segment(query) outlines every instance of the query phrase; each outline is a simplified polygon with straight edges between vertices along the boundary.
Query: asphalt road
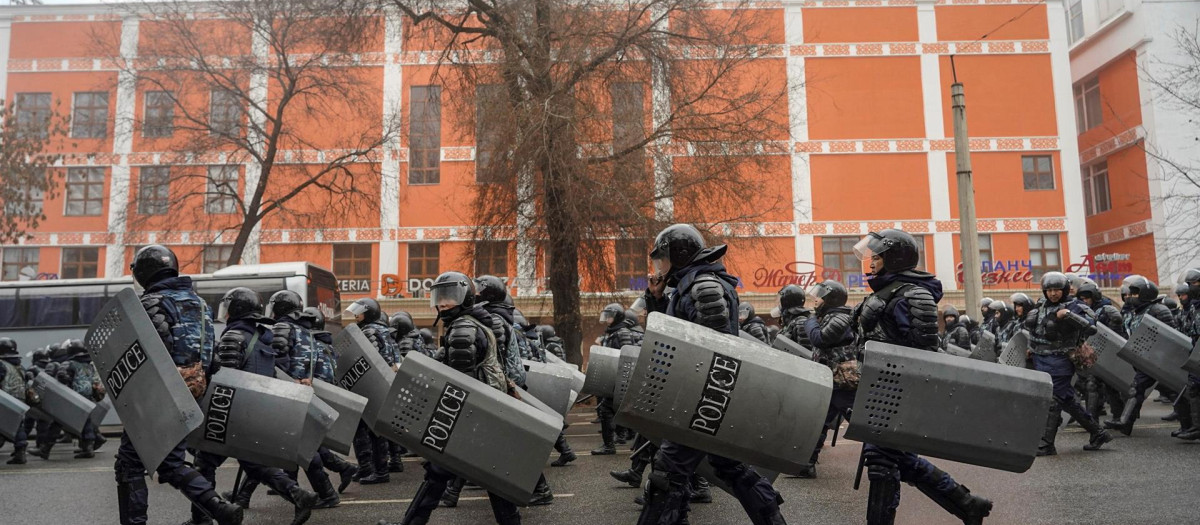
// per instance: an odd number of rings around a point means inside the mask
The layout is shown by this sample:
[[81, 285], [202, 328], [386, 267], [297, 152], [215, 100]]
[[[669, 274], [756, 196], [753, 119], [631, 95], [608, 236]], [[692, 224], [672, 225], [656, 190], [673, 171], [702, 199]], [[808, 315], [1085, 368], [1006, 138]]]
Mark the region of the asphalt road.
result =
[[[1143, 417], [1131, 438], [1120, 437], [1100, 452], [1083, 452], [1087, 434], [1072, 425], [1059, 434], [1059, 456], [1039, 459], [1027, 473], [1016, 474], [937, 460], [933, 461], [968, 487], [996, 502], [989, 524], [1188, 524], [1200, 522], [1200, 443], [1187, 443], [1168, 437], [1175, 424], [1158, 420], [1168, 411], [1164, 404], [1148, 402]], [[117, 524], [117, 515], [112, 467], [116, 442], [112, 439], [93, 460], [72, 459], [72, 445], [57, 445], [49, 461], [32, 458], [23, 466], [0, 465], [0, 524]], [[627, 446], [616, 456], [583, 456], [570, 466], [545, 470], [557, 497], [552, 505], [521, 510], [526, 523], [609, 525], [635, 523], [639, 509], [632, 501], [639, 491], [613, 481], [607, 472], [628, 467]], [[862, 524], [866, 492], [851, 490], [860, 445], [839, 439], [839, 445], [822, 453], [818, 480], [780, 478], [775, 485], [786, 500], [782, 511], [790, 524]], [[339, 508], [316, 511], [310, 524], [373, 524], [382, 517], [398, 521], [420, 482], [422, 472], [418, 458], [406, 463], [407, 472], [393, 475], [390, 484], [368, 486], [350, 485]], [[913, 488], [905, 485], [897, 524], [932, 525], [959, 523]], [[458, 508], [437, 510], [431, 522], [437, 524], [493, 524], [485, 492], [467, 489]], [[186, 500], [168, 486], [151, 482], [151, 524], [179, 524], [189, 519]], [[732, 524], [749, 523], [735, 499], [714, 488], [714, 503], [693, 505], [692, 524]], [[291, 519], [291, 506], [260, 488], [247, 512], [246, 524], [288, 524]], [[569, 442], [582, 453], [599, 445], [592, 412], [582, 409], [570, 415]], [[218, 472], [218, 490], [228, 490], [237, 468], [225, 466]], [[11, 445], [6, 445], [0, 459], [6, 459]], [[499, 454], [509, 444], [497, 444]]]

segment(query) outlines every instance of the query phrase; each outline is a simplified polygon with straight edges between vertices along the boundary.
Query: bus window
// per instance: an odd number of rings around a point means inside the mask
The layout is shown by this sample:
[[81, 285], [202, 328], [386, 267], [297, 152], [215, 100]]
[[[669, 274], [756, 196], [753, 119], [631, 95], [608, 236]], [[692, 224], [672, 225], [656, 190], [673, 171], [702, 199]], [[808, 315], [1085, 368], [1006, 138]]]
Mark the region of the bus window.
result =
[[308, 269], [308, 290], [307, 305], [318, 307], [326, 317], [326, 329], [335, 333], [340, 329], [341, 311], [340, 291], [338, 291], [336, 277], [329, 271], [317, 266], [309, 264]]
[[231, 278], [194, 280], [194, 288], [197, 294], [208, 303], [214, 315], [218, 310], [219, 305], [226, 292], [235, 287], [246, 287], [258, 293], [264, 307], [272, 294], [286, 288], [285, 279], [277, 277], [266, 277], [262, 278]]
[[[73, 287], [77, 298], [77, 307], [73, 324], [78, 325], [90, 325], [109, 298], [103, 285], [94, 285], [90, 286], [83, 286]], [[115, 289], [110, 291], [114, 294], [120, 290]]]
[[74, 287], [47, 287], [46, 289], [36, 291], [37, 295], [26, 295], [24, 300], [27, 304], [27, 315], [26, 324], [30, 326], [68, 326], [73, 324], [75, 320], [74, 298], [76, 292]]
[[5, 289], [0, 289], [0, 327], [17, 327], [22, 326], [22, 318], [20, 306], [18, 302], [16, 289], [7, 288]]

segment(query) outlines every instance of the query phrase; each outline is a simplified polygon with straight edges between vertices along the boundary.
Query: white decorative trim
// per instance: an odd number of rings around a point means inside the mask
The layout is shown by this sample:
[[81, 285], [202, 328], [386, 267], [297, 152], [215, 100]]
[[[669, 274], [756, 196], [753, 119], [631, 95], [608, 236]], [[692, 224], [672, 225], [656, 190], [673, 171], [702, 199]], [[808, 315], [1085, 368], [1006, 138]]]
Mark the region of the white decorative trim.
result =
[[[136, 81], [134, 73], [125, 71], [118, 73], [114, 118], [113, 155], [115, 161], [111, 167], [108, 204], [108, 228], [114, 242], [105, 246], [104, 274], [106, 278], [118, 278], [126, 273], [125, 254], [119, 242], [126, 228], [125, 216], [129, 207], [131, 171], [127, 161], [133, 142], [133, 124], [135, 117]], [[121, 27], [119, 52], [124, 59], [131, 60], [137, 57], [140, 22], [135, 18], [122, 20]]]
[[1146, 139], [1146, 129], [1142, 126], [1137, 126], [1119, 133], [1104, 141], [1094, 146], [1080, 151], [1080, 158], [1081, 164], [1086, 165], [1103, 159], [1117, 152], [1142, 142]]
[[[384, 146], [385, 153], [382, 157], [380, 192], [380, 225], [383, 230], [394, 230], [400, 226], [400, 166], [401, 160], [398, 151], [401, 147], [399, 129], [403, 112], [403, 69], [396, 61], [387, 60], [383, 66], [383, 98], [382, 105], [383, 131], [393, 130], [391, 138]], [[393, 53], [398, 53], [403, 47], [403, 19], [395, 9], [388, 9], [384, 11], [385, 21], [384, 51], [389, 57]], [[400, 268], [398, 243], [385, 241], [380, 237], [378, 273], [387, 273]]]
[[1052, 51], [1050, 57], [1056, 121], [1058, 132], [1061, 137], [1060, 159], [1062, 190], [1067, 227], [1067, 248], [1063, 254], [1065, 259], [1074, 259], [1088, 252], [1087, 231], [1077, 134], [1069, 51], [1066, 6], [1061, 0], [1048, 0], [1045, 7]]
[[1113, 229], [1089, 235], [1088, 238], [1089, 247], [1093, 249], [1097, 247], [1124, 241], [1153, 234], [1152, 228], [1153, 224], [1152, 220], [1143, 220]]
[[[805, 57], [791, 54], [792, 45], [804, 43], [803, 11], [797, 4], [786, 5], [784, 16], [786, 42], [789, 44], [786, 68], [788, 83], [789, 127], [792, 142], [805, 142], [809, 140], [806, 81]], [[799, 223], [811, 220], [812, 216], [811, 160], [809, 152], [793, 152], [790, 161], [793, 222]], [[796, 261], [812, 261], [816, 258], [815, 240], [812, 234], [797, 234], [794, 238], [794, 253]]]

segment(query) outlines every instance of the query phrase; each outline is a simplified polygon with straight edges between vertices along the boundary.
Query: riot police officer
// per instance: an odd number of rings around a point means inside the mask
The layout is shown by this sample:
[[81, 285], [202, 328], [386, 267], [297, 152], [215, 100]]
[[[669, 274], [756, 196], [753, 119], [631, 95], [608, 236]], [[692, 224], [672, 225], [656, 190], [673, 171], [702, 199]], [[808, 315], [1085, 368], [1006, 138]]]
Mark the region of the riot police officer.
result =
[[[258, 293], [244, 287], [236, 287], [226, 292], [218, 308], [217, 321], [227, 324], [215, 348], [214, 359], [217, 365], [268, 377], [274, 378], [277, 361], [287, 361], [286, 356], [280, 356], [274, 344], [273, 321], [263, 315], [264, 308]], [[239, 459], [238, 463], [248, 477], [270, 487], [294, 505], [293, 525], [301, 525], [310, 518], [312, 510], [320, 499], [318, 495], [304, 489], [283, 470]], [[195, 454], [197, 470], [214, 486], [216, 471], [228, 458], [210, 452], [200, 451]], [[206, 517], [193, 505], [192, 524], [208, 523]]]
[[[149, 245], [137, 251], [130, 269], [136, 282], [143, 290], [141, 302], [174, 363], [197, 398], [204, 392], [197, 388], [195, 378], [202, 377], [211, 360], [214, 337], [211, 317], [207, 305], [195, 294], [190, 277], [179, 275], [177, 258], [172, 251], [162, 245]], [[212, 482], [201, 475], [187, 463], [185, 442], [181, 440], [156, 469], [160, 483], [168, 483], [220, 525], [241, 524], [244, 510], [220, 497], [215, 491]], [[146, 470], [126, 431], [122, 435], [114, 467], [117, 486], [119, 520], [122, 525], [146, 524], [149, 492], [145, 482]]]
[[[1096, 323], [1106, 327], [1123, 338], [1128, 338], [1121, 313], [1108, 298], [1104, 296], [1095, 282], [1085, 282], [1078, 285], [1075, 296], [1092, 310], [1096, 316]], [[1086, 378], [1085, 391], [1087, 395], [1085, 406], [1090, 413], [1098, 417], [1106, 402], [1115, 419], [1120, 414], [1124, 407], [1126, 393], [1102, 381], [1095, 374], [1091, 374]]]
[[980, 300], [981, 322], [981, 329], [995, 335], [997, 330], [997, 324], [996, 317], [997, 311], [991, 304], [996, 301], [988, 296]]
[[[390, 441], [371, 430], [364, 422], [360, 421], [354, 440], [354, 449], [359, 469], [359, 483], [365, 485], [386, 483], [390, 482], [390, 472], [393, 467], [399, 472], [403, 470], [402, 463], [390, 465], [391, 449]], [[393, 370], [398, 369], [400, 357], [398, 350], [377, 300], [369, 298], [356, 299], [345, 311], [352, 315], [363, 333]]]
[[393, 339], [397, 345], [398, 351], [401, 357], [407, 356], [409, 352], [415, 351], [429, 356], [432, 352], [425, 347], [424, 340], [416, 327], [411, 315], [405, 311], [398, 311], [391, 316], [389, 320], [389, 324], [392, 330]]
[[[0, 337], [0, 389], [18, 400], [26, 401], [25, 382], [26, 373], [22, 367], [17, 344], [13, 339], [6, 337]], [[26, 464], [27, 436], [27, 427], [23, 421], [18, 427], [13, 444], [14, 450], [6, 464]], [[0, 444], [4, 440], [0, 438]]]
[[[600, 324], [606, 327], [601, 340], [601, 346], [618, 350], [625, 346], [637, 344], [636, 337], [625, 323], [625, 308], [617, 303], [611, 303], [602, 310], [599, 317]], [[614, 422], [615, 410], [612, 397], [603, 397], [598, 401], [596, 410], [601, 426], [602, 443], [601, 447], [592, 451], [591, 455], [611, 455], [616, 453], [615, 445], [625, 441], [617, 441], [617, 429]]]
[[[1127, 309], [1123, 311], [1125, 331], [1132, 336], [1145, 315], [1150, 315], [1172, 328], [1176, 328], [1174, 317], [1158, 298], [1158, 286], [1141, 275], [1131, 275], [1122, 281], [1122, 294], [1126, 297], [1125, 305]], [[1104, 427], [1111, 429], [1115, 429], [1127, 436], [1132, 433], [1133, 426], [1138, 417], [1147, 392], [1157, 381], [1135, 367], [1135, 377], [1119, 419], [1105, 422]]]
[[[886, 229], [879, 232], [871, 232], [855, 245], [854, 252], [862, 260], [869, 261], [870, 273], [868, 284], [872, 292], [854, 310], [853, 316], [860, 346], [872, 340], [924, 350], [937, 351], [939, 344], [937, 329], [937, 303], [942, 297], [942, 285], [933, 275], [916, 270], [919, 260], [917, 241], [903, 230]], [[893, 523], [900, 500], [900, 482], [904, 481], [915, 486], [943, 508], [968, 524], [978, 524], [991, 512], [992, 504], [989, 500], [972, 494], [968, 488], [958, 483], [948, 474], [916, 454], [864, 443], [863, 454], [870, 484], [867, 509], [867, 525], [885, 525]]]
[[741, 303], [739, 306], [739, 321], [741, 324], [741, 329], [760, 341], [766, 344], [770, 344], [765, 323], [762, 318], [755, 315], [754, 307], [749, 303]]
[[[320, 359], [328, 362], [328, 366], [321, 366], [318, 360], [318, 372], [311, 375], [324, 381], [336, 384], [331, 371], [336, 368], [336, 357], [333, 350], [333, 343], [332, 334], [325, 330], [326, 320], [324, 315], [319, 308], [310, 306], [303, 309], [300, 318], [300, 324], [308, 328], [313, 337], [313, 351]], [[359, 471], [359, 467], [348, 462], [325, 446], [321, 446], [318, 450], [322, 463], [326, 469], [338, 473], [340, 478], [337, 490], [339, 494], [345, 491], [355, 478]], [[301, 368], [293, 370], [293, 376], [303, 376], [308, 375], [305, 369], [306, 363], [302, 360], [298, 363]], [[327, 368], [330, 375], [324, 375]]]
[[943, 336], [941, 342], [941, 347], [944, 351], [952, 344], [964, 349], [969, 349], [971, 344], [971, 339], [969, 330], [963, 321], [963, 317], [954, 306], [946, 306], [943, 310], [942, 314], [945, 326]]
[[[506, 377], [498, 359], [497, 343], [491, 330], [492, 316], [476, 303], [475, 283], [460, 272], [446, 272], [437, 277], [430, 292], [430, 301], [446, 331], [440, 340], [445, 352], [439, 352], [443, 363], [488, 386], [511, 395], [516, 392], [516, 385]], [[425, 463], [425, 478], [399, 524], [392, 524], [382, 519], [379, 525], [426, 525], [448, 483], [455, 478], [454, 474], [431, 461]], [[496, 522], [500, 525], [520, 525], [521, 519], [517, 505], [489, 491], [488, 495]]]
[[780, 319], [783, 327], [779, 334], [805, 347], [811, 347], [805, 325], [812, 314], [811, 310], [805, 308], [806, 293], [800, 286], [792, 284], [783, 287], [778, 293], [778, 306], [772, 311], [772, 316]]
[[554, 355], [563, 360], [566, 360], [565, 350], [562, 339], [558, 337], [553, 326], [549, 325], [538, 325], [539, 334], [546, 352]]
[[[1184, 272], [1180, 279], [1187, 288], [1184, 294], [1179, 294], [1182, 303], [1187, 305], [1182, 317], [1183, 321], [1180, 327], [1185, 334], [1191, 338], [1193, 345], [1193, 352], [1200, 341], [1200, 268], [1191, 268]], [[1185, 440], [1200, 440], [1200, 375], [1189, 373], [1188, 378], [1188, 384], [1179, 403], [1176, 408], [1182, 422], [1186, 413], [1190, 427], [1182, 429], [1180, 433], [1173, 436]]]
[[[67, 352], [69, 361], [64, 365], [63, 370], [70, 376], [69, 386], [83, 397], [97, 403], [103, 400], [106, 393], [93, 364], [91, 356], [81, 340], [75, 339], [69, 339], [62, 344], [63, 349]], [[95, 450], [105, 442], [96, 425], [90, 419], [85, 422], [79, 438], [80, 447], [74, 457], [78, 459], [93, 458]]]
[[1035, 369], [1049, 374], [1053, 383], [1053, 401], [1037, 456], [1056, 456], [1055, 439], [1064, 410], [1090, 434], [1089, 443], [1082, 448], [1088, 451], [1099, 450], [1103, 444], [1112, 441], [1113, 437], [1099, 425], [1093, 415], [1081, 406], [1075, 396], [1075, 390], [1071, 383], [1077, 369], [1068, 355], [1077, 349], [1086, 337], [1094, 332], [1095, 314], [1082, 302], [1069, 295], [1070, 281], [1062, 272], [1047, 272], [1041, 279], [1044, 301], [1026, 317], [1025, 326], [1031, 335], [1030, 351], [1033, 355]]
[[996, 312], [995, 317], [997, 354], [1020, 327], [1021, 323], [1016, 320], [1014, 311], [1011, 306], [1003, 301], [995, 301], [989, 306]]
[[[725, 245], [708, 247], [697, 228], [687, 224], [676, 224], [666, 228], [657, 235], [651, 252], [654, 274], [642, 299], [648, 311], [663, 313], [731, 335], [737, 335], [739, 330], [738, 313], [737, 278], [728, 273], [721, 261], [727, 250]], [[674, 525], [686, 519], [689, 479], [701, 461], [708, 460], [717, 476], [731, 488], [754, 525], [784, 525], [785, 521], [779, 509], [782, 499], [768, 480], [746, 464], [669, 441], [663, 440], [655, 456], [646, 493], [646, 502], [638, 521], [638, 525]], [[665, 293], [668, 286], [674, 289], [670, 294]]]
[[858, 364], [860, 357], [852, 327], [852, 310], [846, 306], [848, 292], [840, 282], [827, 280], [814, 286], [809, 293], [813, 298], [815, 315], [805, 321], [805, 330], [812, 347], [814, 360], [828, 366], [833, 372], [834, 389], [831, 396], [824, 425], [818, 442], [813, 451], [809, 466], [799, 477], [815, 478], [818, 458], [829, 430], [833, 428], [839, 417], [848, 419], [854, 404], [859, 375]]

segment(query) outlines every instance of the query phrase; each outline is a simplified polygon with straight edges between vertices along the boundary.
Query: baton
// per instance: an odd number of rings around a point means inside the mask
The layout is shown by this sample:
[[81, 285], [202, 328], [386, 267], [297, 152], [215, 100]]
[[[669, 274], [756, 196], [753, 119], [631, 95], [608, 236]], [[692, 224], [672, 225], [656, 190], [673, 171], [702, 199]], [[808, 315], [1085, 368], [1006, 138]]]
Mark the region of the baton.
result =
[[859, 490], [862, 477], [862, 472], [865, 466], [865, 443], [860, 453], [860, 456], [853, 486], [853, 490]]
[[241, 488], [243, 473], [243, 469], [239, 461], [238, 471], [237, 469], [233, 486], [233, 494], [236, 496], [240, 492]]
[[832, 440], [831, 447], [836, 447], [836, 444], [838, 436], [843, 419], [841, 412], [838, 412], [835, 418], [833, 430], [833, 435]]
[[639, 454], [651, 445], [654, 441], [648, 440], [631, 453], [631, 457], [637, 456]]
[[577, 405], [585, 402], [593, 398], [595, 396], [591, 395], [587, 395], [580, 399], [577, 399], [575, 403], [573, 404]]

